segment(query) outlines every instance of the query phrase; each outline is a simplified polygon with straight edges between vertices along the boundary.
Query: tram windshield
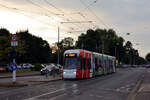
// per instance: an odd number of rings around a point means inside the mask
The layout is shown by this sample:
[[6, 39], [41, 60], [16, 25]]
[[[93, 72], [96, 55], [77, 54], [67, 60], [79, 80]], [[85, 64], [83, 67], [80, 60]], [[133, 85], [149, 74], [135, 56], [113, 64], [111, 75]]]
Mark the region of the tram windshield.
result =
[[67, 69], [76, 69], [77, 58], [66, 58], [65, 60], [65, 64], [64, 68]]
[[80, 61], [76, 55], [74, 56], [65, 56], [65, 58], [64, 69], [75, 69], [79, 68], [80, 64]]

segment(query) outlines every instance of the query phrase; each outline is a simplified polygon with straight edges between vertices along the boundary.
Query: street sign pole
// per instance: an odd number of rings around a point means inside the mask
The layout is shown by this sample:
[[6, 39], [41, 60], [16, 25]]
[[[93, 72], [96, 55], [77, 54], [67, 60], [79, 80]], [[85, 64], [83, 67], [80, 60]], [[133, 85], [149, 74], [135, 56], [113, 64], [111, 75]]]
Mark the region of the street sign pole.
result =
[[[13, 70], [13, 74], [12, 77], [13, 75], [13, 80], [11, 81], [16, 82], [16, 70]], [[13, 63], [17, 63], [15, 61], [15, 57], [13, 60]]]
[[16, 45], [17, 47], [18, 45], [18, 38], [16, 34], [12, 34], [11, 37], [11, 45], [13, 48], [13, 49], [15, 52], [12, 52], [15, 53], [15, 54], [14, 54], [15, 56], [14, 58], [13, 56], [13, 62], [11, 66], [13, 71], [12, 76], [12, 81], [15, 82], [16, 82], [16, 71], [17, 67], [15, 59], [16, 57], [16, 55], [15, 55], [16, 54]]

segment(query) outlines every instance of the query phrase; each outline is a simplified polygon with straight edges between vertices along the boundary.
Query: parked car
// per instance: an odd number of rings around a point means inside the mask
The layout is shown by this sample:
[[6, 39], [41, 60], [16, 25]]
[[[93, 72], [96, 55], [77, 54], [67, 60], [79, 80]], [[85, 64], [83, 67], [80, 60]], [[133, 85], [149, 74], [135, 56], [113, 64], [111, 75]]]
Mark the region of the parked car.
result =
[[0, 66], [0, 72], [6, 72], [6, 65], [2, 64]]
[[55, 64], [52, 64], [48, 65], [46, 67], [42, 68], [40, 72], [42, 76], [43, 75], [44, 75], [48, 73], [48, 74], [52, 74], [54, 72], [58, 74], [60, 71], [59, 67]]
[[25, 63], [23, 64], [18, 65], [18, 68], [21, 69], [26, 69], [33, 68], [35, 66], [29, 63]]

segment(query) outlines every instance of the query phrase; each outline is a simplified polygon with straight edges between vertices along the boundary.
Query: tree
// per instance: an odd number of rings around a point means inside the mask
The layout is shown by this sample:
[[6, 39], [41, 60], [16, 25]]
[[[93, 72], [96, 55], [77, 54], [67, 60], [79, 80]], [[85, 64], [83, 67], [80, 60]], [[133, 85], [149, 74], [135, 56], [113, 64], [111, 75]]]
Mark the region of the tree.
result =
[[64, 38], [60, 43], [64, 48], [69, 48], [74, 46], [74, 39], [70, 37], [66, 37], [68, 38]]
[[125, 45], [125, 46], [127, 50], [131, 50], [133, 45], [132, 44], [130, 41], [127, 41]]
[[146, 60], [150, 63], [150, 54], [149, 52], [146, 56]]
[[0, 31], [0, 36], [9, 36], [10, 34], [10, 33], [7, 29], [3, 28], [1, 28]]
[[0, 63], [9, 63], [10, 61], [9, 55], [8, 54], [11, 49], [10, 42], [10, 41], [9, 37], [4, 36], [0, 36]]
[[[60, 56], [59, 60], [60, 58], [60, 64], [64, 63], [63, 62], [63, 54], [65, 51], [66, 50], [70, 49], [74, 49], [74, 39], [70, 37], [65, 37], [67, 38], [62, 39], [59, 44], [57, 43], [59, 42], [54, 43], [57, 44], [57, 47], [60, 47], [59, 48], [59, 52], [58, 50], [58, 48], [57, 49], [55, 53], [52, 54], [52, 58], [55, 59], [57, 58], [57, 52], [58, 54], [58, 51]], [[57, 63], [57, 60], [53, 60], [54, 63]], [[56, 49], [56, 47], [55, 47], [52, 49]]]
[[43, 38], [37, 37], [35, 36], [30, 34], [28, 31], [28, 30], [24, 31], [17, 32], [18, 36], [19, 34], [19, 38], [22, 44], [23, 43], [24, 43], [24, 47], [25, 53], [20, 55], [22, 56], [21, 57], [22, 61], [21, 62], [35, 63], [39, 62], [37, 63], [47, 63], [51, 62], [51, 58], [52, 50], [51, 50], [49, 45], [47, 41], [42, 39]]
[[82, 34], [78, 37], [78, 41], [76, 41], [76, 47], [79, 48], [85, 49], [90, 51], [99, 52], [99, 50], [102, 46], [101, 45], [102, 43], [100, 35], [98, 31], [95, 31], [91, 29], [87, 30], [87, 33], [86, 34]]

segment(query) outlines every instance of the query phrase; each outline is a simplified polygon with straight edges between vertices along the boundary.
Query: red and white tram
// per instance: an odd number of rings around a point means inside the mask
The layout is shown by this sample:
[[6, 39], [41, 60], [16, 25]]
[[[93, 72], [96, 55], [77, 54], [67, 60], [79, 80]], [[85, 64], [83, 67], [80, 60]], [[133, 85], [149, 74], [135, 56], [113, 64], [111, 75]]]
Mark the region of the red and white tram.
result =
[[64, 61], [62, 77], [64, 79], [76, 79], [89, 78], [93, 77], [97, 75], [106, 74], [110, 73], [115, 72], [115, 61], [116, 61], [115, 57], [109, 56], [102, 54], [97, 53], [88, 51], [87, 50], [77, 49], [75, 50], [68, 50], [64, 52]]

